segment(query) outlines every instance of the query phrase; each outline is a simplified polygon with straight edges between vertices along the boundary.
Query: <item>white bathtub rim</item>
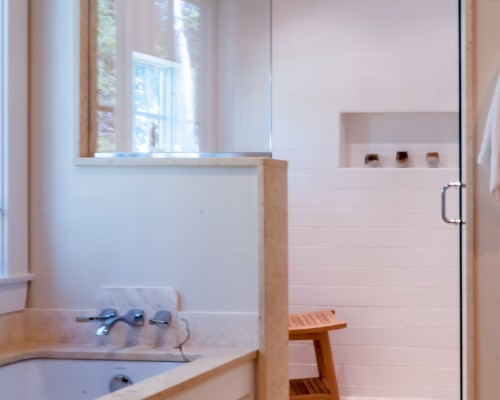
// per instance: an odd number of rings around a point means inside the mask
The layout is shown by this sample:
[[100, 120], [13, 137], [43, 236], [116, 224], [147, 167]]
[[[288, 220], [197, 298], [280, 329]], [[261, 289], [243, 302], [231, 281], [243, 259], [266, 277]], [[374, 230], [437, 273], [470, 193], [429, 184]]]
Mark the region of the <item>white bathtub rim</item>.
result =
[[[154, 376], [127, 388], [127, 400], [139, 400], [157, 395], [170, 396], [180, 393], [194, 385], [199, 384], [232, 368], [245, 362], [252, 361], [257, 358], [258, 350], [250, 348], [197, 348], [193, 347], [184, 349], [184, 353], [190, 362], [176, 368]], [[50, 345], [46, 344], [27, 344], [23, 346], [13, 347], [4, 346], [0, 351], [0, 366], [18, 361], [37, 358], [106, 360], [125, 361], [182, 361], [182, 356], [179, 350], [175, 349], [154, 348], [141, 346], [131, 347], [120, 347], [111, 345], [99, 346], [80, 346], [61, 344]], [[112, 400], [118, 398], [112, 393], [99, 398], [99, 400]]]

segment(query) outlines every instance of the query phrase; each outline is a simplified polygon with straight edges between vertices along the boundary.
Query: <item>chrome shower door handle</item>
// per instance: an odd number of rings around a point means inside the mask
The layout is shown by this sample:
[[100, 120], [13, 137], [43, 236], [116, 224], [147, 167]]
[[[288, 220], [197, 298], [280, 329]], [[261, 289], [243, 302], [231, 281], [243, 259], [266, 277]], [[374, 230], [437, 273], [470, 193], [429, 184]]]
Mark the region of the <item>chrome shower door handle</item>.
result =
[[457, 219], [451, 219], [447, 217], [446, 212], [446, 193], [449, 188], [464, 188], [467, 186], [463, 183], [459, 182], [451, 182], [443, 186], [443, 187], [441, 191], [441, 216], [444, 222], [456, 225], [465, 224], [465, 220]]

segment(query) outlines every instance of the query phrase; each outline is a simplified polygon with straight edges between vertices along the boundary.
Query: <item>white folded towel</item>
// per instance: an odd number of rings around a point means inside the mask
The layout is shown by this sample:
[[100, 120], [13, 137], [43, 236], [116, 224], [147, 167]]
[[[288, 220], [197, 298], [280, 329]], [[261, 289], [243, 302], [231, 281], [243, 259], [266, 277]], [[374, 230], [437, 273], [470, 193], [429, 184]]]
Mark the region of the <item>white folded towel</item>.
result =
[[494, 92], [492, 98], [483, 135], [483, 140], [478, 158], [478, 163], [486, 169], [490, 175], [490, 191], [493, 197], [496, 201], [500, 202], [500, 108], [500, 74], [499, 74]]

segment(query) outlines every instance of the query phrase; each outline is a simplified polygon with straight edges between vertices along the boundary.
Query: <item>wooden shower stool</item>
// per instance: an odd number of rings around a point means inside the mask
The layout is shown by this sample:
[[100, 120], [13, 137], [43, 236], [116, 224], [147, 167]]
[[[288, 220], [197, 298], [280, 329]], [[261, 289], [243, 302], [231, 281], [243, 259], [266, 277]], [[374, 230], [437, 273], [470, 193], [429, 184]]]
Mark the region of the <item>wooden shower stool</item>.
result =
[[296, 314], [289, 314], [288, 321], [289, 340], [313, 340], [319, 376], [315, 378], [309, 378], [291, 379], [289, 383], [289, 398], [295, 400], [340, 400], [328, 332], [331, 330], [344, 329], [347, 325], [345, 322], [338, 320], [333, 310], [324, 310], [320, 311]]

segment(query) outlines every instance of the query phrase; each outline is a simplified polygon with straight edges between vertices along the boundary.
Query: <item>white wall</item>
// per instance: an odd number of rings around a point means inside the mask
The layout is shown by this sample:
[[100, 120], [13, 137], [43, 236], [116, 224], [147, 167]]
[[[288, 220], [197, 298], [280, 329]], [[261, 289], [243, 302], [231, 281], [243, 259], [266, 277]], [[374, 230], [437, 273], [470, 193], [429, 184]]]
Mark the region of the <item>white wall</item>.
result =
[[217, 141], [216, 151], [270, 152], [269, 134], [270, 130], [270, 84], [271, 52], [270, 45], [271, 9], [269, 0], [228, 0], [217, 0], [217, 8], [216, 72], [217, 86], [214, 91], [216, 104], [215, 110], [217, 117], [214, 135]]
[[[293, 312], [322, 308], [334, 308], [349, 328], [331, 335], [341, 394], [346, 395], [419, 398], [458, 399], [458, 232], [439, 221], [440, 186], [458, 177], [457, 168], [424, 168], [394, 169], [339, 168], [346, 143], [342, 135], [340, 114], [348, 112], [389, 112], [456, 113], [458, 106], [457, 83], [457, 1], [370, 0], [274, 0], [273, 6], [273, 156], [289, 160], [290, 308]], [[291, 376], [314, 373], [312, 348], [306, 345], [294, 345], [291, 350]], [[415, 135], [415, 127], [410, 118], [408, 131], [402, 132], [401, 145], [426, 145], [426, 135]], [[456, 208], [456, 203], [450, 194], [450, 208]]]
[[81, 167], [72, 165], [78, 123], [78, 60], [77, 1], [45, 0], [31, 3], [31, 72], [30, 243], [30, 266], [35, 278], [30, 289], [29, 306], [35, 308], [90, 309], [94, 307], [96, 290], [103, 286], [172, 286], [180, 291], [182, 309], [190, 311], [224, 311], [257, 312], [257, 175], [250, 169], [144, 167], [138, 168]]
[[271, 9], [269, 0], [237, 1], [217, 0], [217, 32], [215, 64], [217, 86], [214, 91], [216, 104], [215, 111], [217, 117], [214, 134], [217, 142], [216, 151], [266, 152], [270, 151], [270, 73], [271, 64], [270, 33], [270, 17]]

